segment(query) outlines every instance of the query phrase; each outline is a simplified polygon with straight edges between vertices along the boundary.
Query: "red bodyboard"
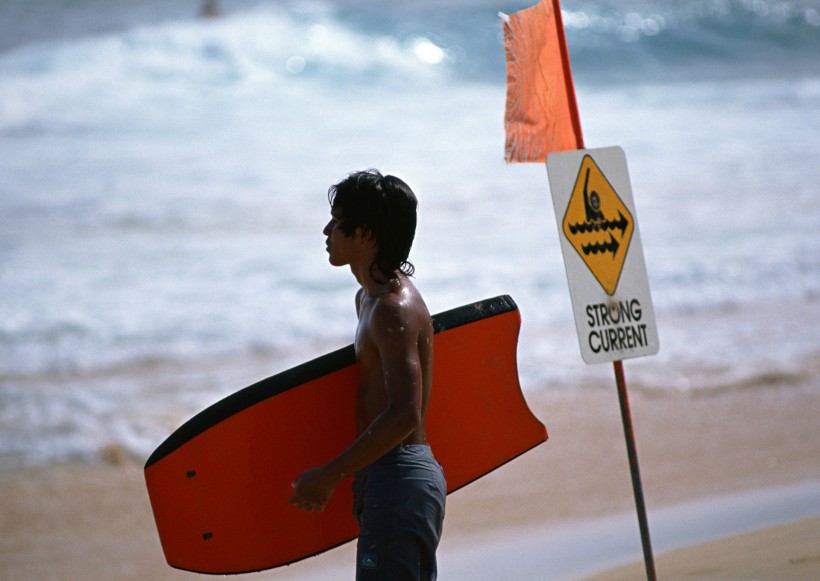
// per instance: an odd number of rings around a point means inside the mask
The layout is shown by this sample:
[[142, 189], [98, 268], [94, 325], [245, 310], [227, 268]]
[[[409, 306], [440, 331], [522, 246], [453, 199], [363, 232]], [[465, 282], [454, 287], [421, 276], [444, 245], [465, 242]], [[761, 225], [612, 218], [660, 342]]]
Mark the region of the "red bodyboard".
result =
[[[352, 514], [350, 479], [341, 482], [323, 513], [305, 513], [288, 504], [292, 480], [304, 469], [326, 462], [347, 447], [355, 437], [355, 395], [358, 373], [352, 345], [261, 381], [220, 401], [185, 423], [158, 447], [145, 464], [146, 483], [165, 558], [172, 567], [203, 573], [224, 574], [258, 571], [292, 563], [352, 540], [359, 533]], [[516, 350], [521, 319], [516, 305], [509, 296], [501, 296], [435, 315], [433, 389], [427, 415], [427, 438], [447, 477], [448, 493], [457, 490], [548, 439], [546, 429], [529, 410], [520, 388], [517, 371]]]

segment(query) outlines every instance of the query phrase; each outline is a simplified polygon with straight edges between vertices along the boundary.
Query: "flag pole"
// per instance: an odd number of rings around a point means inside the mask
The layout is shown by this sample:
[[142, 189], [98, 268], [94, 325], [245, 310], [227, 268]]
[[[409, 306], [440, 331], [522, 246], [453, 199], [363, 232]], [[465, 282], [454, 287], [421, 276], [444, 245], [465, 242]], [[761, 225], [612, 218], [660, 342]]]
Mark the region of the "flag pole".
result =
[[561, 58], [562, 66], [564, 74], [565, 88], [568, 99], [573, 130], [576, 136], [577, 145], [577, 149], [584, 149], [584, 141], [583, 134], [577, 102], [568, 48], [564, 31], [562, 12], [560, 4], [560, 0], [553, 0], [553, 12], [556, 23], [556, 28], [560, 32], [557, 36]]
[[622, 360], [617, 360], [613, 362], [622, 419], [629, 461], [634, 496], [638, 518], [643, 550], [646, 572], [648, 581], [656, 581], [656, 576], [650, 536], [642, 487], [630, 409]]
[[[508, 94], [505, 115], [505, 131], [507, 135], [505, 154], [506, 161], [521, 162], [544, 161], [550, 152], [585, 148], [560, 4], [560, 0], [540, 0], [539, 4], [509, 16], [501, 14], [505, 40]], [[655, 571], [646, 512], [622, 360], [613, 361], [625, 436], [648, 581], [656, 581]], [[558, 66], [548, 68], [546, 72], [538, 50], [534, 47], [529, 51], [518, 51], [516, 43], [516, 34], [529, 34], [542, 41], [550, 36], [544, 35], [529, 20], [547, 16], [554, 29], [554, 36], [550, 39], [557, 44]], [[547, 79], [555, 81], [560, 77], [566, 100], [556, 99], [547, 107], [537, 99], [530, 99], [510, 88], [521, 84], [521, 90], [528, 83], [537, 90], [548, 91], [543, 85]], [[562, 110], [569, 119], [569, 124], [559, 123], [554, 118], [552, 124], [538, 124], [534, 122], [540, 116]], [[553, 139], [551, 144], [543, 148], [532, 148], [538, 130], [560, 135], [560, 139]], [[527, 65], [531, 70], [539, 69], [540, 75], [534, 79], [527, 75]], [[554, 87], [549, 92], [550, 97], [561, 95], [561, 91]], [[520, 142], [524, 142], [526, 147], [519, 151]], [[515, 130], [524, 125], [525, 131]], [[519, 74], [525, 79], [522, 83]]]
[[[633, 492], [639, 525], [646, 571], [648, 581], [656, 581], [656, 576], [645, 504], [640, 475], [637, 452], [632, 423], [623, 364], [620, 359], [613, 362], [623, 427], [629, 462]], [[559, 45], [566, 84], [566, 90], [568, 95], [573, 127], [577, 137], [578, 149], [585, 149], [584, 141], [572, 76], [568, 49], [564, 33], [558, 35]], [[553, 0], [556, 23], [559, 31], [564, 30], [560, 5], [560, 0]]]

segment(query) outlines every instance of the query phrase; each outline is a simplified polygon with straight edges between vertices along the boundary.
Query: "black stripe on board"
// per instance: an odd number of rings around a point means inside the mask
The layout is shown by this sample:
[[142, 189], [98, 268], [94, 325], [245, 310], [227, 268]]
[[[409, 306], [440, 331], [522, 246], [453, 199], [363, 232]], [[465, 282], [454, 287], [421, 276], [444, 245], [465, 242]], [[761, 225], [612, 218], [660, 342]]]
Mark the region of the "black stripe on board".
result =
[[[353, 344], [342, 348], [277, 374], [238, 391], [213, 404], [187, 421], [158, 446], [148, 459], [145, 465], [146, 469], [203, 432], [229, 417], [266, 399], [345, 367], [355, 364], [355, 354]], [[517, 305], [509, 295], [502, 295], [446, 311], [433, 316], [434, 331], [437, 333], [497, 315], [517, 310]]]

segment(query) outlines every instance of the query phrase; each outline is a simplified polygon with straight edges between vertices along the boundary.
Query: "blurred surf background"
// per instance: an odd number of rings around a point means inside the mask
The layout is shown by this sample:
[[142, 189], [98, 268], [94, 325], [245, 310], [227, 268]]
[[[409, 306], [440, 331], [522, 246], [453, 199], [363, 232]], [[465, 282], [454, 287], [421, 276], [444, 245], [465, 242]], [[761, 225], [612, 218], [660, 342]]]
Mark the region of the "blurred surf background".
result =
[[[504, 0], [326, 1], [222, 0], [219, 18], [199, 18], [201, 4], [192, 0], [0, 0], [0, 467], [103, 457], [113, 449], [143, 458], [182, 421], [232, 391], [352, 341], [355, 283], [348, 271], [327, 265], [322, 229], [328, 217], [327, 188], [353, 170], [374, 167], [404, 178], [420, 197], [420, 224], [412, 256], [417, 282], [433, 313], [499, 294], [512, 294], [524, 317], [518, 360], [525, 391], [614, 389], [611, 365], [586, 366], [580, 358], [545, 168], [541, 164], [507, 165], [502, 161], [506, 70], [498, 12], [511, 13], [536, 3]], [[812, 385], [820, 371], [820, 166], [816, 158], [820, 128], [820, 0], [564, 0], [563, 14], [587, 148], [620, 145], [626, 151], [661, 341], [660, 355], [626, 362], [629, 387], [658, 391], [746, 390], [771, 383]]]

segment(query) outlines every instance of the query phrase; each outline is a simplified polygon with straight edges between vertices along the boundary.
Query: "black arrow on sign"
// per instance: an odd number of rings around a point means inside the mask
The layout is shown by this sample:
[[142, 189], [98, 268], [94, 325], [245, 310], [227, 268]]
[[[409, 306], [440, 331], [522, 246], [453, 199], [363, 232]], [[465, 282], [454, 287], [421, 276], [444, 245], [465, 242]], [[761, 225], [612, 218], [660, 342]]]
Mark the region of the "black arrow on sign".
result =
[[608, 242], [600, 243], [593, 243], [581, 246], [585, 255], [594, 255], [601, 253], [611, 252], [614, 259], [620, 246], [620, 245], [610, 233], [610, 239]]

